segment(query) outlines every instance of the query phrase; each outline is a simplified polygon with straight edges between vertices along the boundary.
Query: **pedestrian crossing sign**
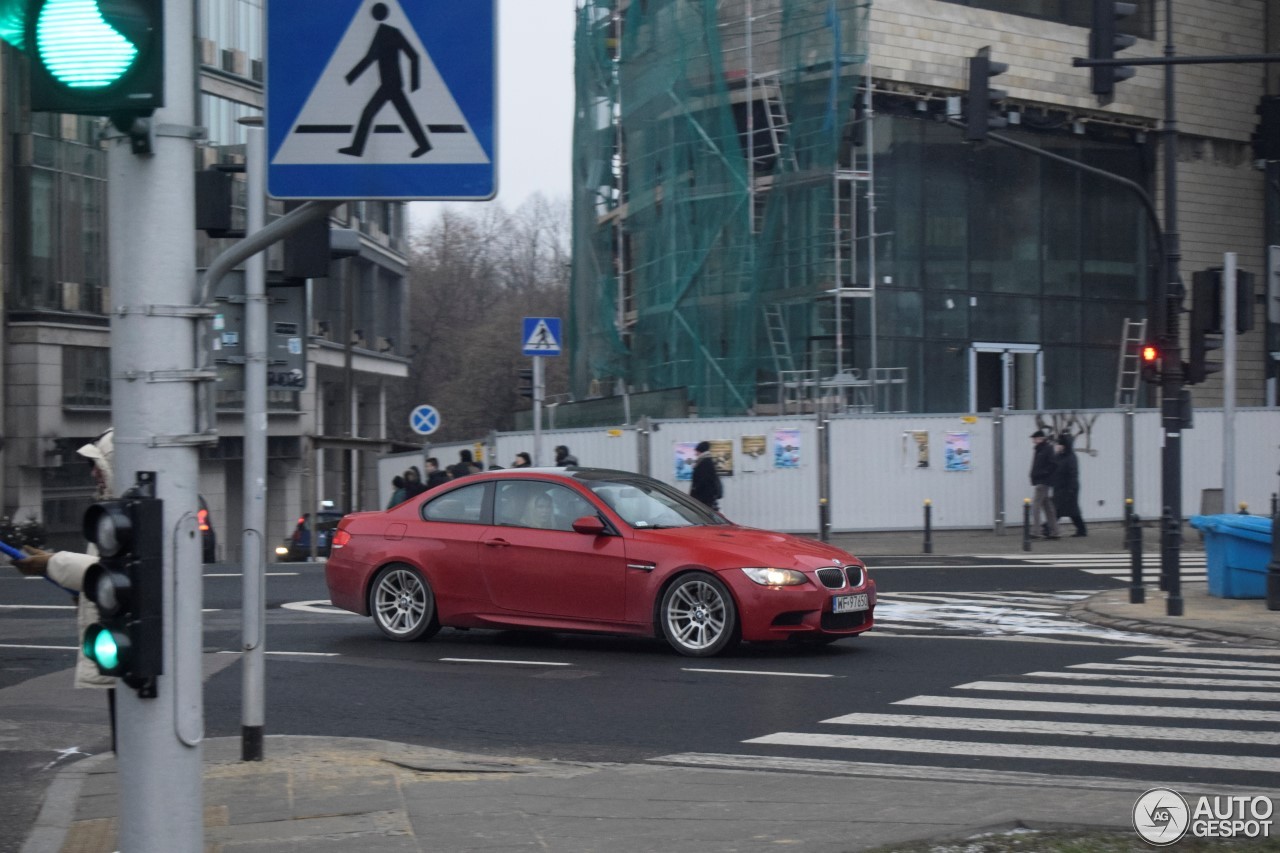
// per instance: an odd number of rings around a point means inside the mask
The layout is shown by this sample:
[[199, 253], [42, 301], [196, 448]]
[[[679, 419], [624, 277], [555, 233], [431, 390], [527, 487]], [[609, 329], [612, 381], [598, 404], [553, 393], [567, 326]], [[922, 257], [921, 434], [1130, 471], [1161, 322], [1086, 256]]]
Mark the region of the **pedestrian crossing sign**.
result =
[[495, 42], [496, 0], [324, 0], [272, 0], [267, 6], [266, 116], [268, 193], [279, 199], [489, 199], [496, 193]]
[[523, 356], [559, 356], [562, 350], [561, 323], [560, 318], [550, 317], [524, 317], [523, 322], [522, 340], [523, 344]]

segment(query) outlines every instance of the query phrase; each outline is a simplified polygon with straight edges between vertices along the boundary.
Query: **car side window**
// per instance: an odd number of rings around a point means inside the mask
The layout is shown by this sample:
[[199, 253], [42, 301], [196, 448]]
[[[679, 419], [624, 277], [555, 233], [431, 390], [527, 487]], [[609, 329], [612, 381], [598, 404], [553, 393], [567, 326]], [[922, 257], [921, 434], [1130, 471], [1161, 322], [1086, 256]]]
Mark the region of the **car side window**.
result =
[[552, 483], [529, 481], [499, 482], [495, 501], [494, 518], [495, 524], [540, 529], [571, 531], [573, 521], [587, 515], [596, 515], [596, 510], [589, 502], [569, 489]]
[[452, 490], [426, 503], [423, 509], [423, 518], [429, 521], [439, 521], [476, 523], [481, 522], [485, 484], [478, 483], [472, 485]]

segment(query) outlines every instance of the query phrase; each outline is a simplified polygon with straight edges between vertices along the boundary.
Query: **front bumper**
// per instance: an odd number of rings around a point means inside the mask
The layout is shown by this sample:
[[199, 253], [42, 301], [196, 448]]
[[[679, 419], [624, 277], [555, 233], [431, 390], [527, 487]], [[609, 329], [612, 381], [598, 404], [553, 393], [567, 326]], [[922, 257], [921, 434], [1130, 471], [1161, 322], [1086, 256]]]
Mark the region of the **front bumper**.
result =
[[[770, 587], [756, 584], [739, 571], [736, 579], [731, 572], [721, 576], [727, 580], [738, 604], [742, 639], [751, 642], [782, 640], [801, 635], [853, 636], [873, 628], [877, 594], [875, 581], [864, 575], [864, 582], [857, 587], [830, 589], [815, 582], [793, 587]], [[836, 596], [867, 594], [867, 609], [848, 613], [833, 613], [833, 600]]]

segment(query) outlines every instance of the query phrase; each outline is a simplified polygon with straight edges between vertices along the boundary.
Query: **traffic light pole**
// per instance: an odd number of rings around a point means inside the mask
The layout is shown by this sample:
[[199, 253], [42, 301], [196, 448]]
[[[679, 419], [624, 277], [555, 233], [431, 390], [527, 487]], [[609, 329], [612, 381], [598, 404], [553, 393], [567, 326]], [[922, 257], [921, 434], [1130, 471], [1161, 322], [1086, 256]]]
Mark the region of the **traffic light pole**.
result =
[[203, 710], [202, 695], [202, 583], [201, 544], [197, 526], [198, 439], [191, 433], [196, 406], [195, 321], [200, 315], [195, 277], [195, 226], [192, 199], [196, 137], [194, 106], [193, 5], [185, 0], [166, 0], [164, 11], [165, 82], [170, 98], [152, 115], [153, 151], [139, 157], [127, 135], [111, 136], [107, 143], [111, 342], [115, 483], [127, 485], [139, 470], [156, 471], [156, 496], [164, 501], [163, 581], [164, 670], [157, 680], [155, 698], [143, 698], [123, 685], [116, 690], [119, 817], [118, 848], [133, 853], [199, 853], [203, 850], [202, 773]]
[[[1181, 252], [1177, 218], [1177, 133], [1174, 64], [1165, 64], [1165, 115], [1163, 133], [1164, 199], [1164, 241], [1165, 261], [1159, 296], [1164, 312], [1164, 323], [1158, 334], [1163, 360], [1161, 375], [1161, 402], [1163, 435], [1162, 462], [1161, 568], [1166, 594], [1166, 613], [1171, 616], [1183, 616], [1184, 603], [1181, 592], [1180, 561], [1182, 526], [1182, 431], [1185, 425], [1182, 364], [1179, 337], [1179, 320], [1184, 294], [1180, 273]], [[1166, 35], [1164, 59], [1174, 58], [1173, 19], [1173, 0], [1165, 0]]]

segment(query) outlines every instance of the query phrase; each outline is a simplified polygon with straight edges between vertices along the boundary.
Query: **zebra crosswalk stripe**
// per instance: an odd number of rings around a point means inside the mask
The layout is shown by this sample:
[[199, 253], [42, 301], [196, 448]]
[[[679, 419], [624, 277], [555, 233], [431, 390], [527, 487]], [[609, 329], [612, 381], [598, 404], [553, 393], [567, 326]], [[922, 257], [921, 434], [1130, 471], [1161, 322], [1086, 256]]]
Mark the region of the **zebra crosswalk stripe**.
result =
[[822, 721], [823, 723], [871, 727], [893, 727], [959, 730], [970, 732], [985, 732], [1148, 739], [1214, 743], [1250, 743], [1280, 746], [1280, 732], [1246, 732], [1224, 729], [1072, 722], [1060, 720], [1015, 720], [924, 715], [906, 715], [863, 713], [853, 713]]
[[1111, 716], [1118, 717], [1138, 717], [1150, 719], [1187, 719], [1211, 721], [1258, 722], [1280, 725], [1280, 711], [1237, 708], [1164, 706], [1158, 705], [1125, 705], [1101, 703], [985, 698], [970, 696], [942, 696], [920, 695], [897, 701], [894, 705], [985, 711]]
[[956, 689], [977, 690], [1001, 692], [1063, 693], [1077, 695], [1122, 696], [1171, 699], [1201, 699], [1207, 701], [1238, 702], [1275, 702], [1279, 697], [1273, 692], [1262, 692], [1211, 690], [1200, 690], [1165, 688], [1112, 687], [1089, 684], [1045, 684], [1018, 682], [977, 681], [955, 686]]
[[1264, 689], [1280, 691], [1280, 680], [1274, 678], [1258, 680], [1246, 679], [1192, 678], [1158, 675], [1120, 675], [1101, 673], [1037, 671], [1026, 673], [1026, 677], [1083, 681], [1112, 681], [1121, 680], [1133, 684], [1156, 684]]
[[794, 732], [778, 732], [764, 737], [749, 739], [745, 743], [895, 752], [922, 753], [941, 755], [1098, 762], [1241, 771], [1280, 772], [1280, 758], [1086, 747], [1067, 747], [1025, 744], [983, 743], [867, 736], [863, 735], [837, 735]]

